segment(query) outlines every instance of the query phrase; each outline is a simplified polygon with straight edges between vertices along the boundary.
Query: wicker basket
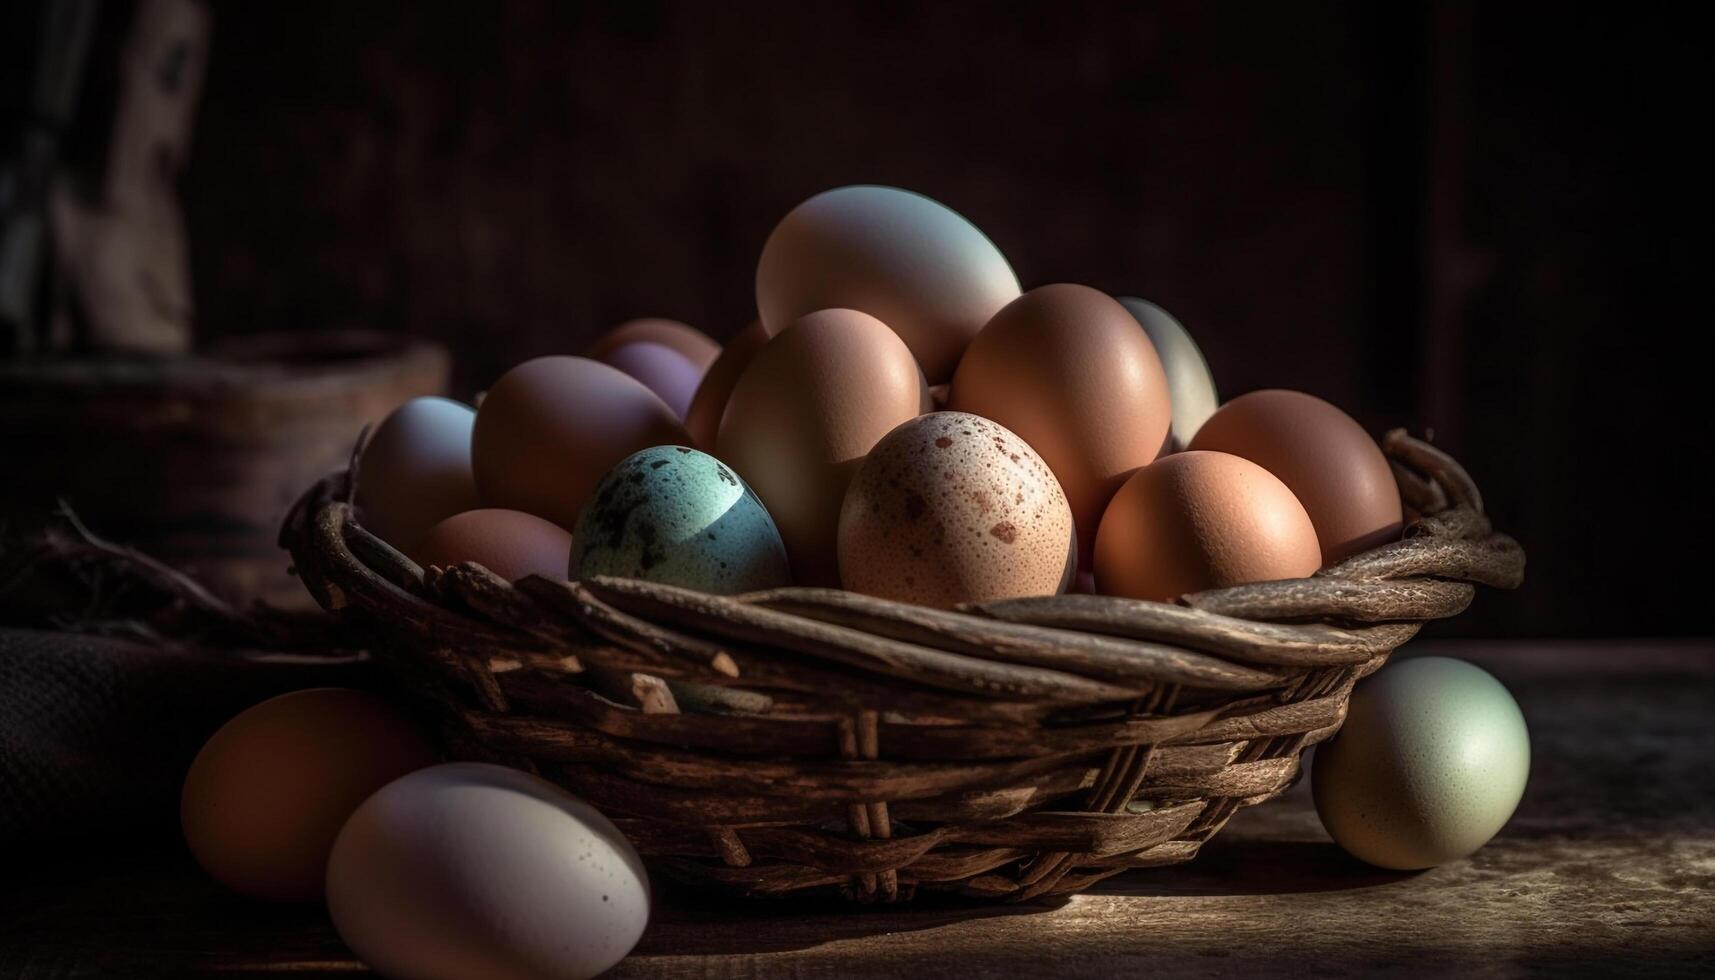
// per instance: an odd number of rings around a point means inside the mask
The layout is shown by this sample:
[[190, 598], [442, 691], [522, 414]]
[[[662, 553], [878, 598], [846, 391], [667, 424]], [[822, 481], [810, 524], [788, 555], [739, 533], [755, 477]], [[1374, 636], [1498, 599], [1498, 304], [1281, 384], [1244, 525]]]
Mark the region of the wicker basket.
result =
[[794, 588], [728, 598], [624, 579], [503, 581], [476, 564], [424, 571], [356, 524], [347, 474], [332, 475], [303, 496], [281, 534], [300, 576], [323, 607], [376, 634], [376, 652], [432, 710], [452, 755], [526, 766], [558, 782], [612, 816], [658, 873], [762, 896], [838, 890], [856, 901], [900, 901], [925, 888], [1012, 902], [1077, 891], [1123, 870], [1185, 862], [1241, 807], [1272, 798], [1294, 783], [1302, 750], [1338, 731], [1352, 686], [1429, 621], [1461, 613], [1480, 584], [1511, 589], [1521, 582], [1525, 557], [1514, 540], [1492, 531], [1471, 478], [1446, 454], [1397, 430], [1383, 440], [1406, 503], [1416, 514], [1404, 539], [1353, 557], [1310, 578], [1207, 591], [1167, 604], [1082, 595], [1009, 600], [951, 613], [833, 590]]

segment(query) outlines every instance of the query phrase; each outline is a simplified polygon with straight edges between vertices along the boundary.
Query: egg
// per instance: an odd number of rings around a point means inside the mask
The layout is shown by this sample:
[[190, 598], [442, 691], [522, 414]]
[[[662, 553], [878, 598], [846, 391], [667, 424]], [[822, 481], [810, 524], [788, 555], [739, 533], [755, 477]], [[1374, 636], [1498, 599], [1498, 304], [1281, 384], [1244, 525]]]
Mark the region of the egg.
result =
[[686, 443], [687, 435], [670, 407], [641, 383], [609, 365], [583, 358], [552, 356], [527, 361], [509, 370], [490, 388], [479, 409], [471, 435], [471, 456], [483, 506], [525, 511], [570, 529], [601, 478], [625, 456], [653, 445]]
[[486, 763], [451, 763], [424, 769], [389, 784], [364, 801], [341, 830], [328, 863], [326, 898], [330, 917], [341, 938], [372, 970], [392, 977], [584, 980], [598, 975], [623, 959], [642, 935], [650, 914], [651, 892], [646, 872], [631, 842], [600, 812], [537, 776]]
[[683, 418], [702, 377], [702, 369], [678, 351], [664, 345], [649, 341], [638, 341], [620, 345], [605, 353], [600, 359], [642, 383], [664, 401], [678, 417]]
[[1145, 330], [1163, 364], [1172, 408], [1172, 422], [1170, 428], [1170, 451], [1177, 452], [1184, 449], [1201, 426], [1218, 408], [1219, 402], [1212, 374], [1201, 351], [1184, 327], [1161, 306], [1133, 297], [1119, 297], [1118, 300]]
[[1126, 309], [1108, 295], [1081, 285], [1059, 284], [1035, 288], [1002, 309], [971, 344], [952, 381], [947, 408], [988, 418], [1015, 432], [1045, 460], [1063, 488], [1077, 525], [1081, 559], [1089, 556], [1104, 507], [1131, 472], [1155, 459], [1166, 443], [1173, 414], [1165, 374], [1151, 342]]
[[1094, 585], [1100, 594], [1167, 602], [1191, 592], [1255, 582], [1307, 577], [1320, 566], [1320, 550], [1313, 525], [1301, 504], [1281, 481], [1261, 467], [1242, 458], [1223, 453], [1192, 451], [1166, 456], [1132, 474], [1109, 504], [1099, 526], [1094, 555]]
[[532, 574], [555, 578], [565, 577], [572, 545], [572, 535], [558, 525], [530, 514], [506, 509], [490, 508], [472, 510], [450, 517], [431, 528], [411, 557], [423, 566], [449, 567], [464, 562], [475, 562], [507, 580], [516, 580]]
[[758, 319], [730, 341], [705, 373], [684, 416], [685, 426], [695, 447], [705, 451], [714, 451], [720, 422], [733, 387], [755, 354], [771, 336]]
[[902, 423], [877, 443], [857, 471], [844, 499], [839, 525], [838, 554], [842, 585], [848, 590], [911, 603], [948, 608], [963, 603], [1062, 592], [1075, 570], [1075, 535], [1071, 512], [1060, 486], [1039, 456], [1010, 430], [975, 415], [939, 411]]
[[1522, 797], [1530, 772], [1530, 738], [1522, 712], [1506, 688], [1490, 674], [1471, 663], [1443, 657], [1422, 657], [1394, 663], [1359, 683], [1350, 698], [1346, 719], [1337, 737], [1317, 747], [1312, 774], [1313, 798], [1324, 827], [1341, 847], [1361, 860], [1386, 869], [1409, 870], [1433, 867], [1473, 853], [1495, 836], [1512, 816]]
[[643, 579], [719, 594], [732, 594], [791, 585], [785, 548], [775, 524], [756, 494], [725, 464], [707, 454], [684, 446], [660, 446], [640, 451], [621, 462], [604, 478], [576, 525], [570, 568], [572, 579], [603, 575]]
[[882, 322], [865, 313], [837, 308], [809, 314], [791, 323], [759, 350], [735, 386], [719, 428], [716, 453], [752, 487], [778, 526], [798, 585], [838, 585], [837, 534], [841, 507], [849, 482], [865, 455], [889, 430], [928, 409], [928, 396], [921, 372], [901, 339]]
[[836, 188], [812, 197], [789, 212], [768, 237], [757, 268], [756, 302], [763, 322], [776, 331], [797, 318], [821, 309], [850, 308], [872, 315], [900, 334], [932, 384], [949, 380], [965, 347], [991, 317], [1020, 293], [1019, 281], [1001, 252], [979, 229], [953, 210], [922, 195], [892, 187], [865, 185]]
[[240, 894], [262, 899], [295, 902], [320, 899], [329, 854], [342, 824], [367, 796], [393, 779], [436, 762], [436, 753], [427, 738], [408, 720], [376, 696], [351, 689], [321, 688], [286, 693], [247, 709], [220, 728], [195, 756], [181, 791], [181, 821], [185, 840], [198, 863], [214, 878]]
[[1227, 403], [1205, 422], [1192, 441], [1189, 448], [1225, 452], [1247, 458], [1269, 470], [1290, 488], [1308, 513], [1320, 539], [1323, 565], [1330, 564], [1400, 537], [1403, 515], [1399, 491], [1388, 462], [1372, 437], [1352, 418], [1324, 400], [1301, 392], [1273, 389], [1248, 393]]
[[453, 514], [478, 506], [478, 493], [471, 460], [471, 438], [476, 412], [463, 404], [436, 396], [411, 399], [393, 411], [372, 433], [358, 461], [356, 475], [356, 501], [363, 527], [398, 549], [407, 553], [433, 524]]
[[585, 353], [585, 357], [606, 362], [610, 353], [624, 345], [640, 342], [654, 343], [671, 349], [680, 354], [701, 373], [709, 368], [720, 352], [720, 344], [700, 331], [677, 320], [650, 317], [634, 319], [621, 324], [601, 336]]

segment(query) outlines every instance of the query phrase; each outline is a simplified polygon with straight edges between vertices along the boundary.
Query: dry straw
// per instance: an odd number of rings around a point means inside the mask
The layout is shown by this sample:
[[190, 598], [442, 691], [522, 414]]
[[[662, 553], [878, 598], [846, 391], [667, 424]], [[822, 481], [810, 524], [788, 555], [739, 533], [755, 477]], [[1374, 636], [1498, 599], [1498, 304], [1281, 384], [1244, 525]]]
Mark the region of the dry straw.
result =
[[658, 873], [764, 896], [837, 889], [856, 901], [899, 901], [927, 888], [1010, 902], [1078, 891], [1123, 870], [1186, 862], [1238, 809], [1277, 796], [1297, 778], [1302, 751], [1338, 731], [1352, 686], [1429, 621], [1461, 613], [1480, 584], [1510, 589], [1521, 583], [1525, 556], [1515, 541], [1492, 530], [1470, 476], [1445, 453], [1396, 429], [1383, 440], [1407, 505], [1419, 515], [1404, 537], [1305, 578], [1189, 594], [1173, 604], [1079, 595], [1010, 600], [950, 613], [828, 589], [793, 588], [728, 598], [627, 579], [505, 581], [474, 564], [423, 570], [358, 525], [345, 472], [328, 478], [300, 499], [281, 534], [302, 579], [322, 605], [373, 635], [377, 654], [434, 715], [451, 754], [524, 766], [560, 783], [612, 816]]

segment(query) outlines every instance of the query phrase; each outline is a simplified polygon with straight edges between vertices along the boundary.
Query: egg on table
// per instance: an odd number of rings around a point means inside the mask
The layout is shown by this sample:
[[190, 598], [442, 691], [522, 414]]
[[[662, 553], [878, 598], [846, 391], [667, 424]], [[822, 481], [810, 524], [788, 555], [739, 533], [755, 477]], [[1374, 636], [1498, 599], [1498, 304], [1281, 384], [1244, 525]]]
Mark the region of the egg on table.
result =
[[1063, 592], [1075, 569], [1076, 543], [1071, 512], [1060, 486], [1041, 458], [1015, 434], [987, 419], [963, 413], [936, 412], [902, 423], [877, 443], [860, 466], [846, 494], [839, 524], [838, 555], [843, 588], [898, 601], [948, 608], [964, 603]]
[[1130, 473], [1156, 459], [1166, 443], [1173, 413], [1165, 373], [1149, 338], [1128, 311], [1108, 295], [1082, 285], [1058, 284], [1034, 288], [999, 311], [970, 345], [952, 381], [947, 408], [992, 419], [1018, 435], [1044, 459], [1062, 486], [1077, 524], [1081, 558], [1089, 556], [1104, 507]]
[[309, 902], [321, 897], [327, 859], [341, 826], [366, 797], [395, 778], [436, 762], [435, 748], [415, 726], [379, 697], [353, 689], [319, 687], [281, 695], [249, 708], [221, 727], [199, 751], [186, 777], [181, 794], [181, 823], [186, 842], [199, 864], [214, 878], [243, 895], [276, 901]]
[[1473, 853], [1495, 836], [1512, 816], [1522, 798], [1530, 770], [1530, 739], [1524, 716], [1506, 688], [1489, 673], [1472, 664], [1451, 658], [1421, 657], [1393, 663], [1356, 685], [1349, 701], [1346, 719], [1338, 735], [1317, 747], [1312, 770], [1313, 797], [1323, 825], [1339, 845], [1355, 857], [1379, 867], [1404, 871], [1432, 867]]
[[466, 405], [441, 397], [420, 397], [409, 400], [393, 411], [373, 432], [358, 459], [356, 475], [356, 502], [363, 527], [407, 554], [430, 527], [448, 516], [478, 506], [478, 492], [471, 459], [471, 439], [476, 413]]
[[530, 514], [498, 508], [483, 508], [457, 514], [442, 521], [429, 530], [411, 556], [421, 566], [449, 567], [464, 562], [475, 562], [507, 580], [516, 580], [533, 574], [556, 578], [564, 578], [571, 551], [572, 535], [559, 525]]
[[922, 195], [890, 186], [856, 185], [824, 191], [794, 207], [770, 234], [759, 261], [756, 280], [757, 310], [771, 331], [777, 332], [796, 319], [822, 309], [845, 308], [871, 314], [900, 335], [932, 385], [949, 380], [967, 344], [995, 313], [1020, 294], [1018, 279], [999, 249], [972, 223], [948, 207]]
[[719, 594], [733, 594], [791, 585], [787, 555], [778, 530], [761, 501], [727, 465], [709, 455], [685, 446], [660, 446], [642, 450], [619, 463], [601, 482], [580, 518], [573, 536], [569, 571], [573, 580], [600, 575], [636, 578]]
[[479, 977], [501, 980], [586, 980], [610, 968], [632, 950], [649, 921], [651, 892], [647, 874], [634, 848], [613, 823], [595, 809], [539, 777], [488, 763], [449, 763], [421, 770], [388, 784], [362, 803], [340, 832], [327, 865], [327, 908], [338, 934], [365, 963], [383, 975], [428, 980]]
[[731, 466], [755, 492], [777, 525], [789, 555], [793, 577], [799, 585], [837, 586], [839, 580], [836, 543], [841, 506], [853, 473], [875, 444], [897, 425], [926, 411], [929, 403], [922, 374], [901, 338], [875, 317], [854, 310], [834, 309], [814, 312], [789, 324], [758, 351], [734, 388], [719, 428], [716, 455]]
[[1163, 457], [1135, 472], [1114, 496], [1101, 520], [1094, 552], [1094, 586], [1102, 594], [1165, 602], [1193, 592], [1255, 582], [1306, 577], [1320, 568], [1320, 550], [1314, 527], [1301, 504], [1280, 480], [1253, 462], [1225, 453], [1191, 451]]
[[647, 387], [612, 366], [585, 358], [550, 356], [529, 360], [507, 371], [488, 391], [477, 414], [471, 437], [471, 457], [483, 506], [531, 513], [567, 528], [573, 527], [595, 487], [611, 467], [635, 451], [655, 445], [685, 443], [688, 437], [673, 410]]
[[1288, 486], [1303, 505], [1318, 533], [1324, 565], [1330, 565], [1354, 554], [1400, 538], [1404, 516], [1399, 491], [1390, 466], [1374, 439], [1352, 418], [1329, 402], [1301, 392], [1272, 389], [1248, 393], [1226, 403], [1203, 424], [1189, 445], [1192, 450], [1213, 450], [1241, 456], [1263, 466]]
[[1171, 451], [1182, 451], [1202, 425], [1220, 406], [1211, 371], [1199, 347], [1179, 321], [1158, 305], [1135, 297], [1122, 296], [1117, 299], [1145, 330], [1161, 360], [1167, 381], [1173, 415], [1170, 429]]

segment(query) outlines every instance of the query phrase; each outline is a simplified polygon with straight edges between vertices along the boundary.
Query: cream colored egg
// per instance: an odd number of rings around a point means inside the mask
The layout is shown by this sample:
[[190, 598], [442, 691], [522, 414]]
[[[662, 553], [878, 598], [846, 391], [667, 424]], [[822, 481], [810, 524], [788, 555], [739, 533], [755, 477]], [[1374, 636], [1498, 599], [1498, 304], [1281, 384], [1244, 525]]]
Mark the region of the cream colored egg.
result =
[[870, 314], [888, 325], [904, 340], [932, 385], [949, 381], [966, 346], [996, 312], [1020, 294], [1019, 281], [999, 249], [969, 220], [942, 204], [917, 193], [891, 187], [864, 185], [841, 187], [818, 194], [794, 208], [770, 234], [758, 264], [756, 287], [758, 311], [771, 333], [800, 317], [822, 309], [847, 308]]
[[1186, 447], [1201, 426], [1219, 407], [1219, 400], [1211, 371], [1200, 349], [1187, 331], [1172, 315], [1156, 304], [1133, 297], [1118, 297], [1119, 301], [1145, 330], [1162, 362], [1172, 406], [1172, 420], [1170, 429], [1171, 451], [1178, 452]]
[[1473, 853], [1495, 836], [1512, 816], [1522, 797], [1530, 771], [1530, 738], [1523, 715], [1507, 689], [1489, 673], [1470, 663], [1443, 657], [1423, 657], [1392, 664], [1358, 684], [1350, 700], [1346, 721], [1337, 737], [1317, 748], [1312, 779], [1315, 806], [1327, 831], [1349, 854], [1380, 867], [1404, 871], [1432, 867]]
[[452, 763], [421, 770], [383, 787], [359, 807], [337, 837], [326, 872], [329, 913], [341, 937], [369, 967], [384, 975], [432, 980], [479, 977], [497, 980], [584, 980], [609, 969], [631, 950], [648, 924], [651, 896], [647, 875], [635, 850], [612, 822], [588, 805], [539, 777], [487, 763]]
[[1023, 440], [999, 424], [967, 413], [938, 412], [905, 422], [882, 439], [868, 455], [846, 494], [839, 524], [839, 559], [842, 585], [848, 590], [916, 604], [948, 608], [965, 603], [1063, 592], [1075, 568], [1075, 535], [1067, 499], [1046, 464]]
[[359, 460], [356, 474], [357, 504], [364, 527], [401, 551], [409, 552], [432, 526], [449, 516], [478, 507], [478, 492], [472, 464], [471, 443], [476, 414], [470, 407], [441, 397], [420, 397], [409, 400], [392, 412], [372, 433]]

